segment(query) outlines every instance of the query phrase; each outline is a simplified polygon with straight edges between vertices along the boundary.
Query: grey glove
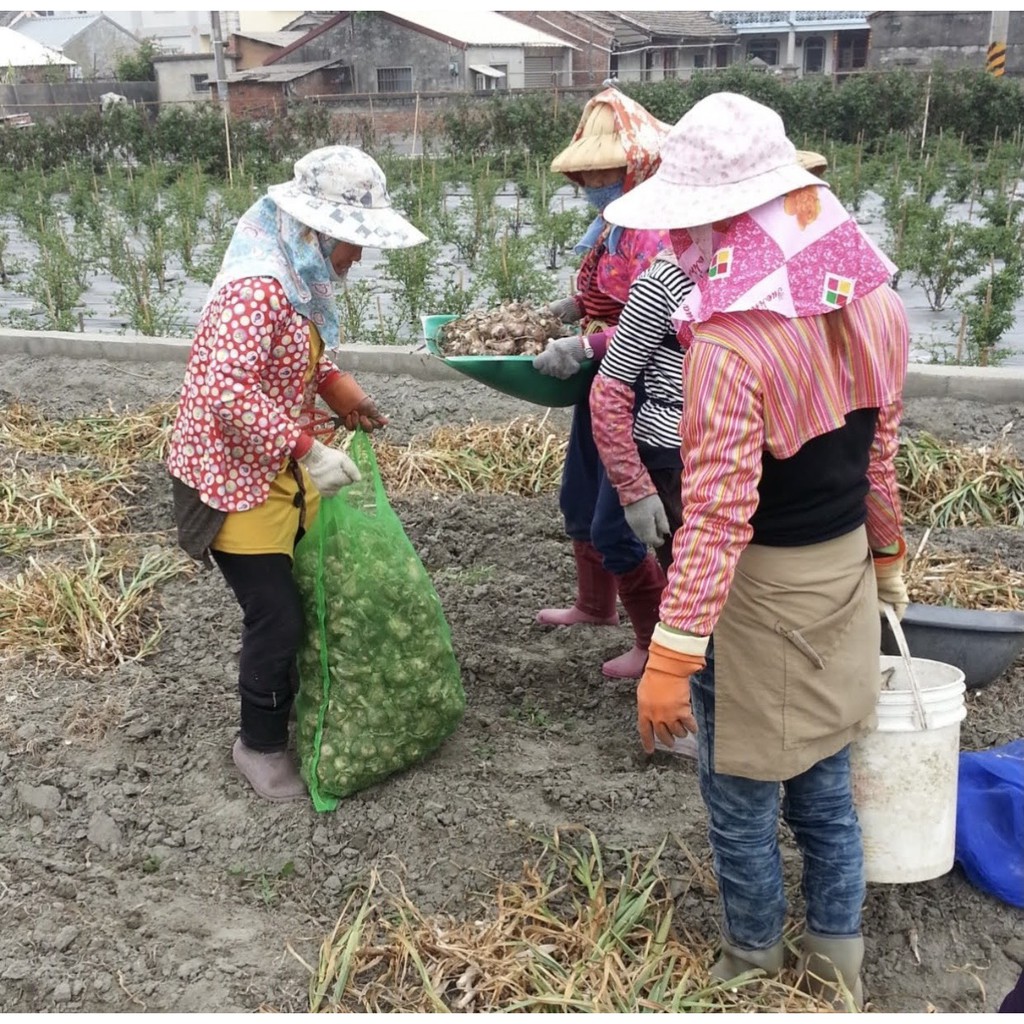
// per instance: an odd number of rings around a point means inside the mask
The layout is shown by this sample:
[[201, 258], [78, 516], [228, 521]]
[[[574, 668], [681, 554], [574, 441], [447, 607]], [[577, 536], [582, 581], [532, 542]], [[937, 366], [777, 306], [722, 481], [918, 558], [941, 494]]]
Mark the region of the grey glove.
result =
[[547, 310], [554, 316], [558, 317], [564, 323], [577, 323], [582, 317], [582, 311], [576, 302], [574, 297], [570, 296], [565, 298], [554, 301], [547, 306]]
[[623, 507], [628, 525], [640, 541], [653, 547], [660, 547], [671, 536], [666, 512], [661, 499], [657, 494], [651, 494]]
[[544, 351], [533, 359], [533, 366], [542, 374], [564, 380], [575, 374], [586, 359], [581, 336], [575, 336], [549, 339]]

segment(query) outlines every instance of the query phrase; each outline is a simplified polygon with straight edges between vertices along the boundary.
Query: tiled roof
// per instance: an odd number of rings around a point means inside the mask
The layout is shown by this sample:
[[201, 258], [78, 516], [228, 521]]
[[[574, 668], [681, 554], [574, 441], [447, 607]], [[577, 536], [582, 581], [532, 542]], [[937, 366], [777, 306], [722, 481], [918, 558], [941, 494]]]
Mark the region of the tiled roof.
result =
[[717, 38], [733, 35], [731, 27], [711, 17], [710, 13], [700, 11], [668, 10], [666, 11], [630, 11], [616, 12], [623, 20], [637, 22], [643, 25], [654, 35], [706, 38]]

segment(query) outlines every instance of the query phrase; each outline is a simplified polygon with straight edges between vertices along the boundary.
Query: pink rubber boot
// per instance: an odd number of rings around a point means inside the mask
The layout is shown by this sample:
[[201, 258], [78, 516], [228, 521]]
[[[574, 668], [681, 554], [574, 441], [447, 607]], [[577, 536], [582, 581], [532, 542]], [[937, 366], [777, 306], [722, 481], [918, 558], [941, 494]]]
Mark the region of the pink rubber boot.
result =
[[569, 626], [577, 624], [619, 625], [619, 616], [616, 609], [617, 587], [617, 577], [604, 568], [602, 556], [591, 543], [573, 540], [573, 547], [577, 573], [577, 597], [573, 606], [565, 609], [547, 608], [538, 612], [535, 622], [545, 625]]
[[635, 640], [633, 648], [625, 654], [603, 663], [602, 673], [608, 678], [639, 679], [645, 667], [653, 631], [659, 619], [659, 608], [662, 592], [667, 582], [665, 574], [654, 555], [649, 553], [637, 568], [617, 577], [619, 595], [634, 630]]

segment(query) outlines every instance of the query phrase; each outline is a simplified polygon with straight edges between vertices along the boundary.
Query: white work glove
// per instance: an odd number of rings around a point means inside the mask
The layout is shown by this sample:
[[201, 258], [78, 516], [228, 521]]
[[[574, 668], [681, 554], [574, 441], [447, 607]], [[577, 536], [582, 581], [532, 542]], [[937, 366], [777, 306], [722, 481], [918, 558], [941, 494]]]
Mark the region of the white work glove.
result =
[[910, 601], [904, 575], [906, 548], [905, 542], [901, 537], [897, 552], [892, 554], [873, 553], [873, 562], [876, 579], [879, 604], [890, 604], [895, 610], [897, 619], [901, 621]]
[[552, 302], [546, 307], [548, 312], [559, 319], [564, 323], [577, 323], [582, 317], [582, 312], [574, 297], [570, 296]]
[[297, 460], [307, 471], [312, 481], [322, 496], [330, 497], [336, 494], [344, 487], [359, 481], [361, 475], [355, 463], [342, 451], [330, 447], [315, 439], [311, 448], [305, 455]]
[[586, 359], [582, 336], [577, 335], [569, 337], [548, 339], [545, 350], [533, 359], [533, 366], [542, 374], [564, 380], [574, 375]]
[[670, 536], [669, 524], [663, 502], [657, 494], [651, 494], [623, 507], [628, 525], [640, 541], [652, 547], [660, 547]]

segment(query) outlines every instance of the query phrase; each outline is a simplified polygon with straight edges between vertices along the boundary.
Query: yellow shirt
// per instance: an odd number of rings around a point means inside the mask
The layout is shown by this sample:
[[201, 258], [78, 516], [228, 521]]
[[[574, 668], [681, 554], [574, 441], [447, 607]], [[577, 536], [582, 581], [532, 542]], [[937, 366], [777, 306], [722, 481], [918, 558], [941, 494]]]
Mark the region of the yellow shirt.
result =
[[[307, 530], [312, 526], [319, 508], [320, 495], [305, 469], [292, 459], [271, 483], [267, 501], [257, 507], [241, 512], [229, 512], [211, 545], [214, 550], [234, 554], [271, 554], [278, 553], [292, 556], [300, 524]], [[304, 378], [306, 383], [311, 379], [323, 353], [324, 345], [316, 327], [310, 322], [310, 362]], [[296, 472], [301, 476], [302, 486], [301, 494]], [[304, 507], [304, 522], [299, 522]]]

